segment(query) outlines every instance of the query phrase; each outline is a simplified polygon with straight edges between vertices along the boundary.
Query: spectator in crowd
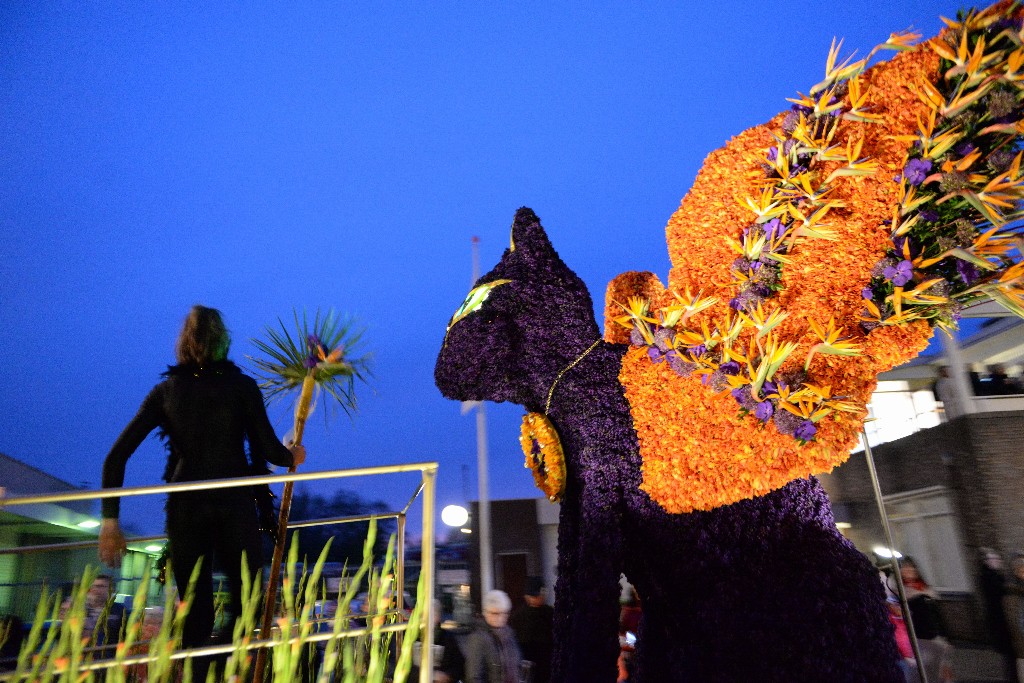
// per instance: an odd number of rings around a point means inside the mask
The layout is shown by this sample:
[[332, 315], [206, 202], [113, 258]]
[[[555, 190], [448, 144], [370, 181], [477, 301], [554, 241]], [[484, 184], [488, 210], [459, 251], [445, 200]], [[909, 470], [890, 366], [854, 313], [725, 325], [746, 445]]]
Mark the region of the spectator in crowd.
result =
[[626, 597], [622, 604], [619, 622], [619, 633], [620, 651], [618, 665], [619, 672], [618, 683], [626, 683], [630, 679], [633, 667], [633, 658], [642, 615], [640, 600], [637, 592], [632, 585], [627, 585]]
[[[952, 648], [943, 636], [943, 629], [936, 602], [937, 594], [924, 579], [917, 564], [911, 557], [907, 556], [899, 560], [899, 569], [904, 588], [914, 632], [917, 639], [922, 662], [914, 662], [915, 665], [923, 666], [929, 681], [943, 682], [952, 680], [952, 671], [948, 660]], [[894, 579], [890, 578], [890, 594], [898, 594]]]
[[510, 623], [522, 652], [523, 659], [533, 663], [533, 683], [549, 683], [550, 677], [551, 659], [553, 648], [553, 625], [554, 609], [545, 602], [545, 591], [541, 577], [532, 576], [527, 579], [524, 597], [525, 605], [516, 610], [511, 616]]
[[880, 572], [880, 577], [886, 589], [886, 601], [889, 619], [894, 629], [894, 637], [901, 660], [900, 668], [903, 673], [907, 683], [917, 680], [915, 656], [898, 596], [889, 584], [885, 572]]
[[[432, 679], [433, 683], [454, 683], [463, 679], [465, 670], [465, 660], [456, 636], [450, 631], [441, 627], [442, 617], [442, 601], [434, 599], [433, 604], [434, 639], [433, 654], [433, 665], [434, 671]], [[414, 683], [419, 680], [421, 660], [421, 642], [413, 643], [413, 666], [407, 679], [410, 683]]]
[[1007, 584], [1002, 556], [993, 548], [980, 548], [979, 588], [983, 603], [986, 624], [988, 629], [991, 645], [1003, 658], [1007, 680], [1016, 681], [1016, 657], [1014, 653], [1010, 629], [1003, 605], [1007, 592]]
[[1004, 611], [1016, 659], [1016, 681], [1024, 681], [1024, 553], [1017, 553], [1011, 561], [1011, 573], [1003, 603]]
[[17, 660], [25, 634], [23, 621], [18, 617], [13, 615], [0, 616], [0, 672], [8, 672], [16, 669]]
[[1009, 378], [1006, 372], [1005, 367], [1001, 364], [994, 364], [989, 371], [989, 378], [987, 384], [987, 395], [995, 396], [1016, 393], [1016, 387]]
[[[90, 639], [90, 643], [97, 646], [113, 645], [119, 642], [122, 629], [124, 625], [125, 612], [124, 605], [114, 602], [113, 577], [108, 574], [101, 573], [94, 578], [87, 591], [84, 602], [85, 613], [82, 634]], [[72, 597], [68, 596], [61, 605], [60, 615], [63, 619], [72, 606]]]
[[466, 650], [466, 670], [465, 683], [520, 683], [521, 653], [512, 629], [507, 625], [511, 608], [511, 601], [507, 594], [499, 590], [491, 590], [483, 597], [483, 623], [479, 623], [469, 637]]

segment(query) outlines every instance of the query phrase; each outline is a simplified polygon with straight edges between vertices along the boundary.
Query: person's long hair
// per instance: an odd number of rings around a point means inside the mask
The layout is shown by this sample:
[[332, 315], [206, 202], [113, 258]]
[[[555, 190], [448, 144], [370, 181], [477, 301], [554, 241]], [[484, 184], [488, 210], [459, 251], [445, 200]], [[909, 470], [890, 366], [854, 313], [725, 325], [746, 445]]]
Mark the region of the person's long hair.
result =
[[200, 305], [194, 305], [186, 318], [176, 344], [176, 359], [179, 364], [192, 364], [203, 365], [225, 359], [230, 345], [230, 336], [224, 324], [220, 311]]

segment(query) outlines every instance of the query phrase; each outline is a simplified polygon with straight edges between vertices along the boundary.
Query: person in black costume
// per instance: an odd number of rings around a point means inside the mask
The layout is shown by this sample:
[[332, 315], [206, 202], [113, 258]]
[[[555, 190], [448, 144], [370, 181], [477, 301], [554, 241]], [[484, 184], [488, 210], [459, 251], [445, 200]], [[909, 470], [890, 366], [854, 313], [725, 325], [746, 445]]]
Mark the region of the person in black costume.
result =
[[553, 649], [553, 627], [554, 609], [545, 602], [543, 578], [532, 576], [527, 578], [524, 596], [525, 604], [511, 614], [509, 624], [514, 631], [517, 642], [521, 649], [523, 659], [533, 663], [533, 683], [549, 683], [550, 677], [551, 660]]
[[[126, 462], [149, 433], [159, 428], [167, 443], [169, 456], [163, 479], [171, 483], [246, 476], [267, 472], [267, 461], [280, 466], [300, 465], [306, 457], [302, 445], [285, 446], [279, 442], [270, 423], [258, 385], [226, 357], [231, 340], [218, 310], [196, 305], [187, 316], [176, 345], [177, 364], [168, 368], [162, 381], [148, 394], [136, 415], [115, 442], [103, 465], [102, 487], [115, 489], [123, 485]], [[212, 573], [215, 564], [228, 577], [230, 618], [223, 632], [230, 638], [241, 604], [241, 565], [243, 554], [252, 576], [262, 567], [262, 545], [253, 490], [251, 486], [169, 494], [166, 521], [174, 577], [180, 595], [184, 596], [195, 564], [202, 560], [193, 603], [186, 618], [182, 638], [182, 647], [208, 646], [214, 625]], [[102, 501], [99, 559], [112, 566], [119, 566], [127, 547], [118, 522], [120, 499], [107, 498]], [[193, 660], [193, 680], [205, 680], [210, 662], [199, 659]]]

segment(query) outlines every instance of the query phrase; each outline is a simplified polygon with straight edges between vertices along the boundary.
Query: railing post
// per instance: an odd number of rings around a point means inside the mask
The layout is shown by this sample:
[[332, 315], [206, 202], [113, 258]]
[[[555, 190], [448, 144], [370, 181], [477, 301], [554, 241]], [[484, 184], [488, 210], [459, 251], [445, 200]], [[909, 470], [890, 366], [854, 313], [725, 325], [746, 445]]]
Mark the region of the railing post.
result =
[[864, 440], [864, 453], [876, 502], [880, 516], [890, 556], [890, 562], [896, 581], [901, 608], [917, 666], [917, 673], [921, 683], [929, 683], [923, 664], [918, 640], [910, 612], [909, 606], [904, 588], [891, 528], [886, 510], [876, 466], [866, 430], [862, 427], [862, 436]]
[[[406, 531], [406, 514], [403, 512], [398, 515], [397, 522], [397, 552], [396, 583], [397, 599], [396, 603], [400, 618], [404, 618], [404, 606], [405, 567], [406, 545], [405, 541]], [[396, 634], [396, 650], [401, 651], [402, 645], [406, 632], [401, 631]]]
[[431, 683], [433, 679], [434, 607], [435, 524], [436, 480], [437, 464], [423, 471], [424, 492], [423, 503], [423, 531], [421, 547], [421, 576], [425, 594], [422, 598], [426, 603], [421, 611], [421, 648], [420, 683]]

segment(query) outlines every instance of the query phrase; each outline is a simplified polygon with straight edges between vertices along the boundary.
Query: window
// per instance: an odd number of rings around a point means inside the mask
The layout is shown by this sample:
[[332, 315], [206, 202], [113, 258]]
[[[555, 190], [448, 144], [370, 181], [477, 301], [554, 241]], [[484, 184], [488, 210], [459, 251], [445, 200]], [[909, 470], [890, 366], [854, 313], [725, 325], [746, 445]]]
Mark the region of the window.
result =
[[913, 558], [920, 569], [923, 577], [934, 590], [941, 592], [960, 592], [967, 593], [973, 590], [965, 559], [964, 550], [949, 491], [941, 486], [885, 497], [886, 507], [893, 533], [896, 550]]

